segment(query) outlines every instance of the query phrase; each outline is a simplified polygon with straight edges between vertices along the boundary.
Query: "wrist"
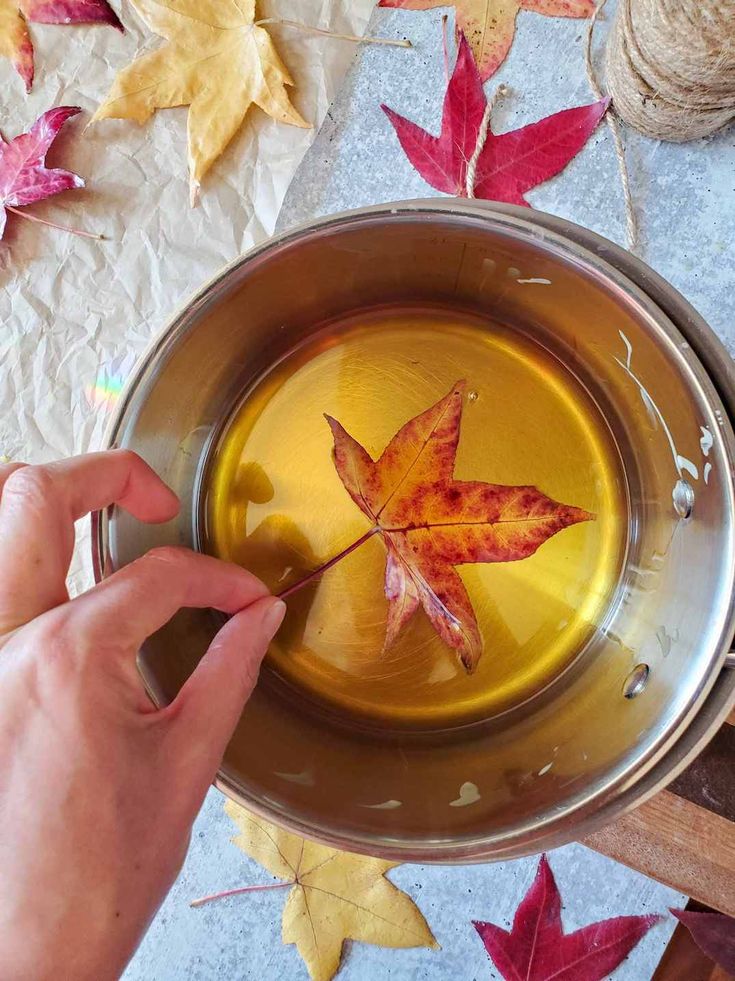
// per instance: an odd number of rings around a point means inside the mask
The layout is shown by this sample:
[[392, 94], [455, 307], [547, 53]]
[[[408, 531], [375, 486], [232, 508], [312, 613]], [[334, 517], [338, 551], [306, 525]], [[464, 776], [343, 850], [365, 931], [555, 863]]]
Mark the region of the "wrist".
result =
[[[61, 978], [77, 981], [114, 981], [119, 978], [133, 952], [142, 930], [126, 929], [120, 914], [99, 916], [99, 911], [89, 916], [89, 909], [58, 916], [41, 901], [29, 915], [19, 911], [9, 917], [0, 917], [0, 962], [3, 981], [57, 981]], [[52, 902], [58, 912], [59, 903]]]

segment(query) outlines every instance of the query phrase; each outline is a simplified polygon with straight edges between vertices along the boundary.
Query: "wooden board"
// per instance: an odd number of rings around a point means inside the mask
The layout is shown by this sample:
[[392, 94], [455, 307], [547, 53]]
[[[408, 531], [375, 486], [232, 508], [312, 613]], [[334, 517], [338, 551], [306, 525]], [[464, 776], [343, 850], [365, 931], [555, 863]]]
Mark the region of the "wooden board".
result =
[[735, 916], [735, 712], [696, 761], [667, 788], [633, 812], [584, 840], [584, 844], [677, 889], [710, 907]]

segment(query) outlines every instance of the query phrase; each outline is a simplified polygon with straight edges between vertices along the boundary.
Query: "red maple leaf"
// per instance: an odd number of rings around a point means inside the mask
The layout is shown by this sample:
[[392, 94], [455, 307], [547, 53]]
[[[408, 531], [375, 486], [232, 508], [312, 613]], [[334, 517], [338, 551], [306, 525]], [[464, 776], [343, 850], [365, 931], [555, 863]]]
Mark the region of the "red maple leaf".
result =
[[489, 119], [490, 109], [470, 46], [462, 34], [456, 64], [445, 95], [440, 136], [434, 136], [386, 106], [382, 105], [409, 160], [422, 177], [437, 190], [456, 196], [487, 199], [529, 206], [523, 195], [532, 188], [558, 174], [584, 146], [605, 113], [610, 100], [605, 99], [591, 104], [564, 110], [518, 129], [497, 135], [492, 132]]
[[735, 975], [735, 918], [719, 913], [671, 909], [672, 913], [690, 932], [694, 940], [704, 953], [730, 974]]
[[45, 167], [45, 156], [64, 123], [82, 110], [77, 107], [56, 107], [42, 114], [28, 131], [7, 142], [0, 136], [0, 239], [3, 234], [6, 221], [6, 208], [12, 211], [65, 190], [84, 186], [84, 180], [72, 172], [61, 169], [49, 169]]
[[521, 8], [550, 16], [581, 18], [590, 16], [595, 8], [594, 0], [380, 0], [379, 6], [415, 10], [422, 10], [453, 5], [456, 12], [456, 35], [463, 34], [469, 38], [478, 63], [482, 79], [486, 80], [494, 74], [507, 55], [514, 37], [516, 16]]
[[516, 912], [510, 933], [492, 923], [472, 921], [487, 951], [505, 981], [600, 981], [616, 968], [651, 927], [663, 918], [657, 915], [616, 917], [587, 926], [570, 934], [564, 934], [561, 919], [561, 898], [552, 872], [545, 855], [542, 855], [535, 879]]
[[531, 485], [514, 486], [454, 479], [455, 459], [459, 440], [465, 382], [459, 381], [442, 400], [408, 421], [395, 435], [375, 461], [335, 418], [327, 416], [334, 438], [334, 462], [338, 474], [353, 501], [374, 524], [367, 536], [379, 533], [387, 549], [385, 593], [389, 602], [385, 648], [390, 646], [421, 605], [441, 639], [456, 651], [468, 672], [473, 671], [482, 652], [481, 637], [470, 599], [455, 566], [462, 564], [518, 561], [532, 555], [547, 540], [570, 525], [594, 519], [594, 515], [580, 508], [556, 502]]
[[10, 57], [16, 69], [25, 82], [26, 91], [30, 92], [34, 76], [34, 50], [27, 27], [28, 22], [56, 25], [79, 24], [105, 24], [123, 30], [120, 20], [105, 0], [0, 0], [0, 56]]

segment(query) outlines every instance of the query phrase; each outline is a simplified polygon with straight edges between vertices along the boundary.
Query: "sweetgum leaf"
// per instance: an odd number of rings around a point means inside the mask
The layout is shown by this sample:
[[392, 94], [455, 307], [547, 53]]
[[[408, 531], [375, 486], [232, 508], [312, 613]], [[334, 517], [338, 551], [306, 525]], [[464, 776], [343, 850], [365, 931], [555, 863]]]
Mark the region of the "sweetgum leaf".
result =
[[344, 852], [305, 840], [250, 814], [229, 800], [225, 805], [225, 811], [238, 828], [234, 843], [273, 875], [291, 885], [282, 918], [282, 938], [284, 943], [295, 944], [308, 969], [312, 981], [329, 981], [339, 969], [344, 941], [349, 938], [386, 947], [401, 948], [438, 946], [423, 916], [410, 897], [392, 884], [384, 875], [397, 863]]
[[7, 142], [0, 135], [0, 239], [3, 233], [6, 221], [6, 205], [13, 208], [27, 205], [68, 189], [84, 187], [84, 180], [72, 172], [61, 169], [50, 169], [45, 167], [45, 156], [64, 123], [81, 111], [78, 107], [56, 107], [42, 114], [28, 131]]
[[516, 912], [511, 930], [507, 931], [491, 923], [472, 921], [489, 955], [505, 981], [600, 981], [614, 971], [648, 930], [662, 918], [656, 915], [615, 917], [586, 927], [569, 934], [564, 934], [561, 919], [561, 897], [547, 859], [542, 855], [535, 879]]
[[[388, 117], [411, 164], [430, 185], [448, 194], [499, 201], [528, 206], [523, 194], [559, 173], [584, 146], [604, 115], [609, 103], [607, 99], [561, 111], [518, 129], [497, 135], [492, 132], [489, 120], [483, 120], [487, 106], [480, 75], [469, 44], [462, 34], [459, 44], [458, 58], [445, 95], [440, 136], [434, 136], [386, 106], [381, 106]], [[474, 175], [468, 188], [469, 165], [475, 157]]]
[[460, 380], [441, 401], [406, 423], [395, 435], [376, 462], [336, 419], [326, 416], [334, 436], [334, 458], [337, 472], [350, 496], [379, 531], [388, 552], [385, 585], [389, 608], [385, 647], [389, 647], [421, 604], [441, 639], [456, 651], [468, 672], [474, 671], [482, 651], [481, 637], [470, 599], [456, 568], [457, 564], [518, 561], [532, 555], [547, 539], [572, 524], [593, 519], [594, 515], [580, 508], [555, 502], [533, 486], [510, 486], [454, 479], [453, 473], [460, 431], [465, 383]]
[[117, 16], [105, 0], [0, 0], [0, 55], [10, 59], [24, 82], [28, 93], [31, 89], [34, 77], [34, 50], [27, 27], [28, 22], [57, 25], [78, 24], [105, 24], [122, 30], [122, 26]]
[[188, 151], [191, 199], [194, 204], [203, 177], [240, 128], [250, 107], [254, 105], [278, 121], [304, 128], [309, 127], [290, 102], [287, 89], [293, 82], [265, 28], [255, 23], [255, 0], [239, 0], [225, 5], [218, 0], [131, 0], [133, 7], [152, 30], [167, 40], [162, 46], [141, 56], [119, 73], [106, 99], [96, 111], [94, 119], [121, 118], [143, 123], [158, 109], [188, 105]]
[[709, 957], [730, 974], [735, 975], [735, 918], [719, 913], [672, 909], [671, 911], [689, 931], [697, 944]]
[[594, 10], [594, 0], [380, 0], [379, 6], [415, 10], [425, 10], [437, 7], [454, 6], [456, 15], [456, 31], [469, 38], [483, 81], [495, 73], [508, 54], [514, 37], [516, 16], [521, 8], [550, 16], [582, 18], [590, 16]]

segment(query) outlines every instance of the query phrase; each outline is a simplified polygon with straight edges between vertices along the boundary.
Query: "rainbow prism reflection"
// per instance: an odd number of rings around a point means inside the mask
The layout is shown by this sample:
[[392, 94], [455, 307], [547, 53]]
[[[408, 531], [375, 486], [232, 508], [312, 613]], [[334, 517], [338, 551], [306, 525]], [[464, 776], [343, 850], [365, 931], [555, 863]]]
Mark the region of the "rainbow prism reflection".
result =
[[89, 384], [85, 386], [85, 394], [90, 404], [95, 407], [106, 407], [114, 404], [119, 398], [124, 386], [124, 378], [120, 375], [113, 375], [105, 379], [99, 379], [93, 384]]

